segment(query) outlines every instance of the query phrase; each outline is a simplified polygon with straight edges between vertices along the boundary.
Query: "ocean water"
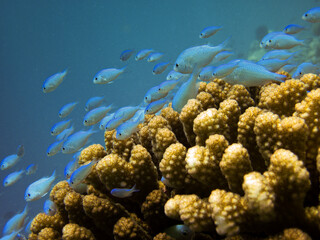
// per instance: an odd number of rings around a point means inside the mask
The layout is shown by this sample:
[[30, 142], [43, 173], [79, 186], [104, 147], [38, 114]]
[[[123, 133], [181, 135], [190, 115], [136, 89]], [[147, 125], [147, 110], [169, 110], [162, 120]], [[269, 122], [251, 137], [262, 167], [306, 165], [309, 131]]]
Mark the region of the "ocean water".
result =
[[[80, 101], [70, 116], [76, 130], [87, 129], [82, 124], [85, 113], [84, 105], [91, 96], [105, 96], [105, 105], [113, 103], [117, 107], [140, 104], [147, 90], [163, 81], [171, 69], [158, 76], [152, 75], [152, 69], [155, 64], [144, 61], [134, 62], [134, 57], [125, 63], [119, 61], [119, 54], [126, 49], [134, 49], [136, 52], [144, 48], [152, 48], [165, 54], [162, 60], [173, 62], [181, 51], [188, 47], [207, 43], [217, 45], [231, 35], [230, 46], [236, 57], [246, 58], [251, 43], [256, 40], [256, 29], [261, 26], [274, 31], [280, 31], [287, 25], [293, 23], [309, 25], [301, 20], [302, 14], [310, 8], [318, 6], [319, 2], [312, 0], [271, 0], [267, 1], [257, 0], [234, 0], [224, 1], [202, 0], [163, 0], [159, 1], [149, 0], [111, 0], [107, 1], [71, 0], [47, 0], [14, 1], [0, 0], [0, 106], [1, 111], [0, 128], [0, 159], [16, 152], [18, 144], [25, 145], [25, 156], [14, 168], [0, 172], [0, 180], [13, 171], [22, 169], [31, 163], [36, 163], [39, 167], [36, 174], [27, 176], [12, 186], [5, 188], [0, 185], [0, 230], [13, 214], [23, 210], [25, 205], [24, 194], [26, 187], [37, 179], [51, 174], [56, 168], [59, 180], [63, 179], [63, 170], [68, 161], [72, 159], [72, 155], [60, 153], [52, 157], [46, 157], [46, 148], [56, 140], [50, 133], [51, 126], [59, 121], [58, 112], [63, 105], [72, 101]], [[92, 80], [94, 75], [103, 68], [114, 67], [122, 67], [128, 64], [128, 70], [118, 79], [111, 84], [101, 85], [93, 85]], [[48, 77], [67, 68], [69, 71], [64, 81], [55, 91], [46, 94], [42, 92], [42, 83]], [[222, 25], [223, 29], [210, 39], [201, 39], [197, 36], [203, 28], [211, 25]], [[30, 219], [42, 209], [43, 203], [47, 197], [30, 203]], [[103, 132], [99, 130], [91, 139], [91, 143], [103, 143]]]

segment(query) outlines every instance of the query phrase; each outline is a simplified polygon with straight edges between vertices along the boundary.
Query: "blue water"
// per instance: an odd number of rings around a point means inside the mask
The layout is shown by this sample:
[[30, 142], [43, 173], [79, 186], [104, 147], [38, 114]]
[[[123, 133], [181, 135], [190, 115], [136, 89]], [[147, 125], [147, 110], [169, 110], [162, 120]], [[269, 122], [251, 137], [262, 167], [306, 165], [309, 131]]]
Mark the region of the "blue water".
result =
[[[203, 0], [163, 0], [159, 1], [149, 0], [110, 0], [106, 1], [72, 0], [28, 0], [18, 0], [14, 1], [0, 0], [0, 77], [1, 81], [0, 98], [1, 119], [0, 124], [0, 159], [14, 153], [19, 144], [25, 144], [25, 157], [12, 169], [0, 172], [0, 181], [10, 172], [24, 168], [31, 163], [37, 163], [40, 167], [35, 175], [27, 176], [9, 188], [0, 187], [0, 230], [11, 215], [25, 208], [24, 191], [29, 184], [41, 177], [50, 175], [55, 168], [61, 180], [63, 176], [63, 169], [72, 156], [59, 153], [49, 159], [46, 155], [46, 149], [55, 139], [49, 132], [52, 125], [59, 121], [58, 112], [63, 105], [72, 101], [80, 101], [74, 112], [70, 115], [77, 130], [83, 129], [82, 120], [85, 114], [84, 105], [88, 98], [95, 96], [105, 96], [107, 105], [113, 103], [118, 107], [139, 104], [147, 90], [163, 81], [168, 71], [159, 76], [152, 75], [153, 64], [145, 61], [137, 62], [132, 59], [128, 62], [128, 71], [111, 85], [93, 85], [92, 79], [96, 72], [104, 68], [113, 67], [123, 67], [126, 63], [119, 62], [119, 55], [125, 49], [131, 48], [137, 51], [144, 48], [151, 48], [165, 53], [163, 60], [173, 62], [182, 50], [191, 46], [208, 43], [215, 45], [232, 35], [231, 48], [239, 56], [246, 56], [251, 42], [255, 40], [255, 29], [264, 24], [269, 30], [280, 31], [288, 24], [294, 23], [306, 25], [301, 19], [302, 13], [318, 4], [315, 0], [268, 0], [248, 0], [244, 1], [234, 0], [223, 1]], [[66, 79], [54, 92], [44, 94], [41, 89], [43, 81], [49, 76], [66, 68], [70, 69]], [[212, 25], [221, 25], [225, 28], [209, 40], [200, 39], [198, 35], [203, 28]], [[40, 211], [46, 198], [30, 203], [30, 218]], [[101, 131], [92, 138], [92, 143], [103, 143], [103, 132]]]

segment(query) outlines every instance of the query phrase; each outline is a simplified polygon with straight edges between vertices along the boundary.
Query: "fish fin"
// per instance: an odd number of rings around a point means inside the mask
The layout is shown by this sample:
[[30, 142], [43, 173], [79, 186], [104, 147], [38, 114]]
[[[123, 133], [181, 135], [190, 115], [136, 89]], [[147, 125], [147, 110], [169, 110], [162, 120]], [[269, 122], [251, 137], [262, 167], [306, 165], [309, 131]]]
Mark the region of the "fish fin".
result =
[[284, 83], [287, 77], [286, 75], [276, 74], [276, 76], [274, 80], [279, 82]]
[[137, 189], [136, 188], [136, 184], [134, 184], [134, 186], [132, 188], [132, 192], [139, 192], [141, 190]]
[[24, 152], [25, 152], [24, 148], [24, 144], [23, 146], [22, 144], [18, 146], [17, 149], [17, 156], [21, 158], [22, 157], [24, 156]]

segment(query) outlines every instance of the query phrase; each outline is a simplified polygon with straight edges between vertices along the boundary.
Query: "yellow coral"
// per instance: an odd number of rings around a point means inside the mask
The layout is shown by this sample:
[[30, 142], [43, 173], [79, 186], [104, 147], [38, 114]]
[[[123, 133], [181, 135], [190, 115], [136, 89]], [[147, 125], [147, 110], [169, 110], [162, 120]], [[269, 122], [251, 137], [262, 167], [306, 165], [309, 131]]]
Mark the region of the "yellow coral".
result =
[[84, 227], [79, 226], [78, 224], [70, 223], [66, 225], [65, 225], [62, 231], [63, 234], [62, 237], [63, 240], [95, 240], [95, 238], [92, 232], [88, 229]]
[[81, 153], [79, 157], [79, 161], [78, 161], [80, 165], [87, 164], [85, 163], [90, 162], [94, 159], [99, 159], [103, 158], [106, 154], [106, 152], [103, 146], [99, 144], [93, 144], [89, 146], [81, 151]]
[[38, 240], [57, 240], [61, 239], [61, 236], [59, 232], [52, 228], [46, 228], [42, 229], [39, 233], [37, 237]]

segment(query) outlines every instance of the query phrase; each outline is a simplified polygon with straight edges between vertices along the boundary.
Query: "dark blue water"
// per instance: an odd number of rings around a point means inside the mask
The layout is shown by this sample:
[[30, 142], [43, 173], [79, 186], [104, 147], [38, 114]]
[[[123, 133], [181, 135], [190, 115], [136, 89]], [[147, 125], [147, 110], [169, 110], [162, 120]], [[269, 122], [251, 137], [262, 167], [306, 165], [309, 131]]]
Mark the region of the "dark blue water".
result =
[[[46, 149], [55, 139], [49, 132], [52, 125], [59, 121], [58, 112], [63, 105], [72, 101], [79, 101], [79, 104], [70, 116], [73, 120], [76, 130], [85, 129], [81, 122], [85, 114], [84, 105], [88, 98], [95, 96], [105, 96], [107, 104], [114, 103], [116, 107], [139, 104], [147, 90], [163, 81], [168, 71], [159, 76], [152, 75], [153, 64], [145, 61], [136, 62], [132, 58], [128, 63], [128, 71], [111, 85], [93, 85], [92, 80], [95, 73], [104, 68], [113, 67], [121, 67], [126, 65], [118, 60], [122, 50], [131, 48], [137, 51], [144, 48], [151, 48], [165, 53], [164, 60], [173, 62], [182, 50], [191, 46], [209, 43], [216, 45], [232, 35], [231, 48], [239, 56], [246, 57], [251, 43], [256, 40], [256, 28], [262, 25], [270, 30], [279, 31], [288, 24], [293, 23], [308, 25], [301, 20], [302, 14], [312, 7], [318, 6], [315, 0], [279, 0], [248, 0], [244, 1], [234, 0], [225, 1], [201, 0], [196, 1], [188, 0], [163, 0], [159, 1], [149, 0], [96, 1], [82, 0], [29, 1], [21, 0], [14, 1], [0, 0], [0, 107], [1, 111], [0, 130], [0, 159], [15, 152], [18, 144], [24, 144], [26, 151], [22, 161], [12, 169], [0, 172], [1, 181], [10, 172], [24, 168], [31, 163], [37, 163], [40, 167], [35, 175], [27, 176], [9, 188], [0, 187], [0, 229], [13, 214], [25, 207], [24, 192], [28, 185], [39, 178], [51, 174], [55, 168], [61, 180], [63, 176], [63, 169], [72, 156], [60, 153], [50, 158], [46, 157]], [[44, 94], [41, 89], [43, 81], [49, 76], [66, 68], [70, 69], [66, 79], [54, 92]], [[209, 40], [199, 39], [198, 35], [203, 28], [212, 25], [221, 25], [225, 28]], [[32, 217], [41, 210], [45, 198], [30, 203]], [[103, 132], [101, 131], [92, 138], [92, 143], [103, 143]]]

